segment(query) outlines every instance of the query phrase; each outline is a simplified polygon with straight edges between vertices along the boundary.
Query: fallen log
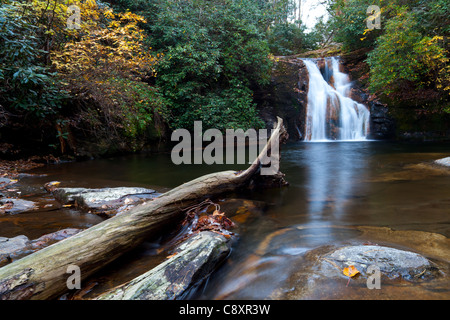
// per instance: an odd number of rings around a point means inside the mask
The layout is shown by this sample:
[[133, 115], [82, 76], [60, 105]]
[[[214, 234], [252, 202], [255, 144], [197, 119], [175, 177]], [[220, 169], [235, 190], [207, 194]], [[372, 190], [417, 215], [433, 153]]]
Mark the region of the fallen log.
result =
[[203, 231], [188, 239], [175, 248], [175, 252], [169, 259], [152, 269], [127, 283], [97, 297], [96, 300], [174, 300], [183, 299], [194, 288], [205, 280], [214, 270], [219, 263], [223, 261], [230, 251], [229, 242], [224, 236], [214, 232], [208, 231]]
[[[97, 271], [126, 252], [136, 247], [150, 235], [157, 233], [167, 226], [182, 218], [183, 209], [200, 201], [245, 187], [262, 177], [258, 173], [271, 149], [271, 145], [286, 139], [287, 135], [282, 119], [278, 118], [278, 122], [263, 150], [248, 169], [242, 172], [226, 171], [206, 175], [183, 184], [142, 205], [135, 207], [126, 213], [111, 218], [73, 236], [0, 268], [0, 299], [44, 299], [55, 298], [68, 290], [67, 282], [72, 273], [68, 271], [75, 265], [79, 268], [81, 281]], [[283, 179], [279, 172], [276, 179]]]

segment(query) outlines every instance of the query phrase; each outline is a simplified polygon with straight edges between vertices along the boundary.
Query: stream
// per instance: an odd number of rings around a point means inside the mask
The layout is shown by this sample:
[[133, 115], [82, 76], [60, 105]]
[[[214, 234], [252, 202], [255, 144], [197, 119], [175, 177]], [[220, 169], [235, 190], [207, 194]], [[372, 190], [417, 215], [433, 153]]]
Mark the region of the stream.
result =
[[[414, 144], [374, 141], [357, 141], [352, 142], [290, 142], [282, 148], [281, 169], [290, 185], [284, 188], [233, 194], [218, 202], [226, 214], [235, 215], [239, 237], [233, 245], [231, 254], [221, 267], [188, 298], [195, 299], [313, 299], [344, 298], [450, 299], [450, 283], [448, 279], [449, 248], [433, 242], [433, 235], [450, 237], [450, 171], [431, 164], [433, 160], [449, 156], [450, 143], [430, 143]], [[65, 163], [38, 168], [21, 177], [11, 193], [20, 192], [20, 198], [38, 202], [39, 210], [0, 216], [0, 236], [11, 237], [24, 234], [31, 239], [65, 228], [87, 228], [100, 222], [103, 218], [68, 207], [61, 207], [43, 188], [44, 183], [55, 180], [63, 182], [64, 186], [94, 188], [124, 186], [148, 187], [163, 192], [204, 174], [221, 170], [244, 169], [244, 165], [173, 165], [169, 154], [127, 156], [81, 162]], [[419, 252], [442, 266], [443, 277], [435, 281], [415, 284], [397, 280], [377, 290], [344, 286], [346, 281], [311, 281], [316, 271], [308, 253], [314, 250], [325, 250], [331, 246], [359, 243], [366, 241]], [[147, 271], [165, 259], [170, 253], [170, 238], [177, 235], [173, 229], [164, 238], [150, 239], [103, 270], [83, 285], [92, 287], [84, 298], [90, 298], [127, 281]]]

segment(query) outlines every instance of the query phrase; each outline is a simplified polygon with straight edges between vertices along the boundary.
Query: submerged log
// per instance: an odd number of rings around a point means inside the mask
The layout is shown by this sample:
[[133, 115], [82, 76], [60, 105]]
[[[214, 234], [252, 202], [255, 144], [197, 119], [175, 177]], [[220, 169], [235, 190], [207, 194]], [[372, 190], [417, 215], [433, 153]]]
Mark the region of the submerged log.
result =
[[[150, 235], [160, 232], [161, 229], [182, 218], [183, 209], [200, 201], [242, 188], [252, 184], [254, 179], [264, 177], [258, 174], [266, 156], [270, 152], [272, 143], [281, 142], [286, 139], [286, 132], [283, 125], [282, 119], [278, 118], [277, 125], [263, 150], [248, 169], [242, 172], [226, 171], [206, 175], [183, 184], [142, 205], [138, 206], [123, 214], [102, 222], [71, 237], [23, 258], [8, 265], [0, 268], [0, 299], [45, 299], [57, 297], [68, 290], [67, 284], [68, 278], [72, 276], [72, 265], [79, 268], [81, 281], [116, 259], [126, 252], [136, 247]], [[282, 180], [282, 175], [278, 172], [277, 177]]]
[[97, 300], [173, 300], [182, 299], [189, 294], [190, 290], [201, 284], [212, 272], [216, 267], [230, 253], [229, 241], [222, 235], [209, 231], [202, 231], [180, 244], [175, 250], [175, 252], [169, 259], [147, 272], [125, 284], [118, 287], [98, 297]]

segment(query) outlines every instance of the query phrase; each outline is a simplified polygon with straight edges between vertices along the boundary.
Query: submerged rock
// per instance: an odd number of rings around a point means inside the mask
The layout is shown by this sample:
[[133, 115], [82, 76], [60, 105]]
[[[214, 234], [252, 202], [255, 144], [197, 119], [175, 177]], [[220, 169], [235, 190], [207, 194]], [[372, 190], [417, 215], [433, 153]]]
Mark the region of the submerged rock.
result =
[[65, 205], [73, 205], [89, 212], [97, 214], [103, 214], [109, 216], [125, 212], [136, 205], [155, 198], [161, 194], [152, 189], [136, 187], [127, 187], [105, 188], [96, 189], [80, 188], [60, 188], [54, 187], [60, 184], [56, 182], [52, 182], [45, 185], [46, 190], [52, 193], [56, 200]]
[[61, 230], [48, 234], [44, 235], [37, 239], [31, 240], [27, 237], [25, 235], [21, 235], [11, 238], [0, 237], [0, 267], [23, 257], [57, 242], [74, 235], [82, 231], [82, 229], [69, 228]]

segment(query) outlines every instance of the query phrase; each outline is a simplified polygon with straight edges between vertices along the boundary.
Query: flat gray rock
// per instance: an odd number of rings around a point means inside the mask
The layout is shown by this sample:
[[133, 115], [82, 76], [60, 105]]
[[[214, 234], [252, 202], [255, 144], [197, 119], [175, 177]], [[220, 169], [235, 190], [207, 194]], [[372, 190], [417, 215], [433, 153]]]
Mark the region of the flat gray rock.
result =
[[37, 239], [31, 240], [24, 235], [20, 235], [12, 238], [0, 237], [0, 267], [11, 262], [11, 261], [19, 259], [27, 255], [51, 245], [57, 242], [72, 236], [82, 231], [82, 229], [68, 228], [44, 235]]
[[35, 203], [31, 201], [21, 199], [17, 198], [1, 198], [0, 203], [0, 214], [15, 214], [36, 209], [37, 209], [37, 207]]
[[420, 254], [388, 247], [371, 245], [362, 245], [358, 246], [352, 246], [341, 248], [325, 256], [325, 260], [332, 261], [342, 269], [351, 265], [355, 266], [364, 276], [368, 267], [372, 265], [378, 267], [382, 273], [390, 277], [394, 277], [401, 276], [406, 279], [411, 280], [418, 278], [425, 278], [429, 276], [433, 276], [437, 269], [434, 264]]
[[136, 205], [157, 197], [161, 194], [152, 189], [137, 187], [127, 187], [105, 188], [94, 189], [84, 188], [60, 188], [54, 187], [55, 182], [50, 183], [46, 184], [46, 189], [54, 195], [55, 199], [64, 205], [72, 204], [82, 209], [98, 214], [105, 214], [109, 216], [124, 212]]
[[11, 238], [0, 237], [0, 266], [6, 264], [23, 252], [31, 249], [30, 246], [31, 243], [27, 236], [22, 235]]
[[0, 237], [0, 255], [6, 254], [12, 252], [23, 249], [24, 248], [31, 243], [27, 236], [21, 235], [12, 238]]

